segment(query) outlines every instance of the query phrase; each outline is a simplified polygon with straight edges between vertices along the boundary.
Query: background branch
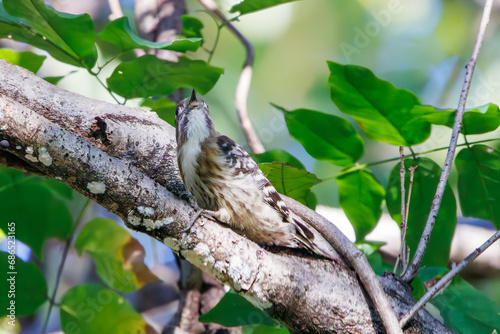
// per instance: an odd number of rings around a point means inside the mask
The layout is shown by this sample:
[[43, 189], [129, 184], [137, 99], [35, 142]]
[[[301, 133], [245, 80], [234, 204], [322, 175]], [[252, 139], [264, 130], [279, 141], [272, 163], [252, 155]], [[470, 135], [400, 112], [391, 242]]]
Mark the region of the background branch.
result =
[[433, 229], [437, 215], [439, 210], [454, 157], [459, 135], [462, 128], [462, 124], [464, 112], [473, 74], [481, 46], [484, 39], [485, 32], [489, 21], [493, 0], [487, 0], [485, 3], [479, 29], [474, 46], [471, 58], [466, 65], [466, 70], [465, 77], [458, 105], [450, 143], [446, 158], [438, 184], [429, 215], [422, 236], [416, 249], [415, 254], [407, 271], [402, 275], [402, 279], [407, 282], [411, 281], [417, 274]]
[[[335, 332], [340, 328], [347, 333], [374, 333], [383, 331], [383, 327], [359, 283], [354, 271], [345, 264], [293, 254], [269, 252], [229, 229], [205, 218], [200, 219], [191, 229], [191, 233], [179, 233], [192, 219], [197, 212], [191, 204], [178, 197], [185, 190], [179, 178], [176, 161], [174, 129], [151, 112], [93, 100], [58, 88], [35, 76], [30, 72], [0, 60], [0, 107], [2, 111], [0, 122], [0, 132], [9, 145], [0, 149], [32, 166], [48, 177], [56, 178], [120, 216], [128, 227], [157, 239], [220, 282], [227, 284], [289, 328], [293, 332]], [[408, 290], [402, 289], [392, 280], [382, 278], [383, 286], [390, 291], [390, 301], [398, 315], [406, 313], [414, 303]], [[446, 328], [422, 309], [404, 331], [415, 333], [450, 333]], [[38, 148], [44, 148], [51, 158], [50, 162], [30, 161], [25, 157], [29, 146], [38, 157]], [[90, 181], [101, 183], [106, 190], [97, 193], [89, 185]], [[146, 217], [138, 206], [152, 208], [154, 213]], [[314, 213], [303, 206], [302, 211]]]
[[236, 107], [241, 127], [244, 133], [248, 145], [253, 153], [263, 153], [265, 150], [254, 129], [248, 115], [247, 104], [248, 96], [252, 75], [252, 68], [254, 60], [254, 50], [253, 46], [247, 38], [239, 32], [233, 24], [225, 18], [218, 8], [214, 0], [198, 0], [204, 7], [215, 15], [240, 41], [244, 45], [246, 53], [246, 58], [239, 79], [236, 89]]

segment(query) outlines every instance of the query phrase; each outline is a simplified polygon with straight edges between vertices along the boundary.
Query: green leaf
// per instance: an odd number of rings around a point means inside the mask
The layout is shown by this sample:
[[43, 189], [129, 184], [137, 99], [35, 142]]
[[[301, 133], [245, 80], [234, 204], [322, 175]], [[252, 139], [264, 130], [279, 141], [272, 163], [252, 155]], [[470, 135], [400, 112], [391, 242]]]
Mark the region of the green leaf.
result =
[[[427, 158], [419, 158], [415, 159], [405, 159], [404, 164], [407, 171], [410, 166], [419, 166], [415, 171], [408, 216], [407, 244], [410, 248], [410, 257], [412, 257], [416, 249], [426, 223], [441, 172], [441, 168], [433, 161]], [[457, 210], [455, 197], [449, 183], [447, 183], [435, 224], [422, 262], [422, 266], [447, 266], [449, 261], [450, 248], [452, 239], [457, 221]], [[389, 212], [394, 220], [399, 224], [401, 223], [400, 204], [401, 206], [400, 178], [399, 174], [400, 166], [398, 163], [390, 173], [386, 193], [386, 201]], [[405, 176], [405, 181], [406, 195], [408, 191], [410, 177], [410, 173], [408, 170]]]
[[294, 1], [297, 0], [245, 0], [240, 3], [234, 6], [230, 9], [230, 13], [238, 12], [242, 15], [254, 12], [278, 5]]
[[242, 334], [289, 334], [290, 332], [284, 327], [273, 326], [259, 325], [254, 325], [252, 326], [244, 326], [242, 329]]
[[470, 148], [465, 148], [460, 151], [455, 160], [456, 166], [458, 173], [458, 194], [463, 215], [481, 218], [492, 222], [500, 230], [500, 153], [489, 147], [484, 145], [476, 145]]
[[353, 226], [356, 236], [356, 240], [361, 240], [374, 228], [382, 213], [382, 204], [385, 196], [385, 192], [383, 187], [375, 178], [371, 172], [359, 169], [342, 174], [337, 177], [337, 182], [339, 190], [339, 197], [340, 205]]
[[378, 275], [382, 275], [386, 271], [392, 270], [392, 266], [390, 265], [382, 259], [381, 254], [377, 251], [380, 247], [386, 244], [385, 242], [369, 241], [363, 241], [359, 243], [356, 241], [356, 247], [364, 253], [370, 265], [374, 271]]
[[[182, 24], [182, 34], [187, 37], [190, 38], [202, 38], [202, 34], [201, 32], [204, 26], [202, 22], [197, 18], [193, 16], [187, 15], [181, 15]], [[201, 45], [203, 44], [203, 40], [201, 40]]]
[[279, 149], [275, 149], [273, 150], [269, 150], [263, 153], [257, 154], [251, 154], [252, 158], [258, 163], [270, 163], [274, 162], [285, 163], [289, 164], [297, 168], [305, 170], [305, 167], [299, 160], [289, 153], [283, 150]]
[[18, 178], [18, 174], [14, 173], [12, 176], [8, 175], [0, 177], [0, 216], [0, 228], [4, 230], [9, 222], [16, 222], [16, 238], [30, 246], [34, 253], [40, 258], [42, 257], [42, 248], [45, 240], [54, 237], [63, 240], [69, 235], [72, 225], [72, 219], [68, 208], [64, 201], [55, 196], [49, 188], [44, 184], [37, 182], [38, 178], [28, 177]]
[[[20, 316], [31, 315], [46, 301], [47, 291], [47, 285], [45, 279], [38, 266], [30, 262], [25, 262], [14, 256], [15, 251], [13, 247], [16, 243], [15, 239], [8, 238], [6, 245], [10, 254], [4, 252], [0, 252], [0, 264], [2, 268], [0, 272], [0, 289], [4, 295], [0, 300], [0, 316], [5, 316], [10, 315], [12, 311], [15, 316]], [[8, 235], [17, 236], [19, 225], [12, 224], [3, 230]], [[7, 320], [13, 320], [9, 316]]]
[[29, 51], [23, 52], [19, 52], [14, 50], [8, 49], [0, 49], [0, 58], [5, 60], [12, 64], [23, 67], [36, 74], [42, 65], [44, 60], [46, 59], [46, 56], [41, 56]]
[[62, 79], [66, 77], [64, 76], [50, 76], [48, 77], [43, 77], [44, 80], [54, 85], [58, 85], [56, 84]]
[[309, 154], [316, 159], [329, 161], [330, 163], [341, 166], [350, 166], [362, 156], [364, 145], [363, 141], [352, 125], [344, 119], [336, 116], [316, 111], [304, 109], [300, 109], [289, 111], [281, 107], [274, 106], [284, 112], [285, 120], [290, 133], [296, 140], [300, 142]]
[[151, 98], [149, 99], [145, 99], [141, 104], [141, 106], [148, 107], [152, 109], [153, 111], [157, 113], [160, 118], [168, 123], [175, 128], [175, 117], [176, 103], [165, 97], [161, 97], [155, 99]]
[[84, 251], [92, 257], [97, 267], [97, 272], [103, 281], [114, 288], [124, 292], [132, 292], [150, 282], [156, 281], [157, 279], [144, 264], [145, 251], [138, 241], [131, 236], [129, 232], [110, 219], [99, 218], [95, 218], [87, 223], [81, 231], [75, 243], [75, 248], [80, 255]]
[[432, 299], [431, 303], [438, 308], [446, 326], [458, 333], [469, 334], [478, 334], [483, 333], [488, 334], [492, 333], [494, 329], [500, 332], [500, 306], [493, 302], [460, 277], [456, 275], [453, 279], [450, 284], [443, 292]]
[[134, 32], [132, 30], [127, 17], [125, 16], [110, 22], [98, 35], [99, 38], [117, 46], [122, 52], [134, 49], [142, 49], [146, 50], [153, 49], [160, 49], [181, 52], [192, 51], [196, 51], [200, 45], [201, 39], [199, 38], [184, 38], [173, 41], [168, 41], [160, 43], [151, 42], [140, 37]]
[[42, 182], [48, 186], [53, 192], [55, 194], [59, 196], [63, 199], [69, 200], [73, 200], [74, 191], [69, 187], [60, 181], [54, 179], [48, 178], [42, 178]]
[[258, 165], [261, 170], [278, 192], [294, 199], [305, 205], [309, 206], [308, 197], [311, 191], [311, 187], [321, 181], [314, 174], [307, 171], [299, 169], [291, 165], [287, 164], [278, 163], [263, 163]]
[[[487, 133], [496, 130], [500, 125], [500, 114], [499, 107], [494, 104], [489, 104], [465, 111], [463, 119], [463, 124], [461, 133], [468, 135]], [[456, 111], [451, 109], [440, 110], [432, 106], [415, 106], [411, 113], [436, 125], [443, 125], [453, 129]]]
[[146, 55], [131, 61], [122, 63], [118, 65], [112, 74], [107, 80], [108, 86], [111, 90], [128, 99], [138, 97], [146, 98], [152, 96], [167, 95], [171, 93], [175, 90], [182, 87], [193, 88], [201, 95], [206, 94], [215, 84], [223, 72], [223, 69], [211, 66], [205, 62], [200, 60], [191, 60], [185, 57], [180, 57], [178, 62], [172, 62], [159, 59], [152, 55]]
[[46, 7], [43, 1], [39, 0], [3, 0], [3, 6], [5, 10], [0, 6], [0, 37], [10, 37], [14, 39], [48, 51], [53, 57], [63, 62], [80, 67], [91, 68], [95, 65], [97, 58], [97, 52], [95, 46], [95, 33], [93, 21], [88, 14], [76, 15], [59, 12], [50, 7]]
[[332, 100], [342, 112], [353, 117], [371, 139], [395, 145], [411, 146], [423, 142], [429, 137], [431, 128], [428, 122], [411, 113], [413, 107], [420, 104], [418, 98], [410, 91], [403, 89], [399, 89], [389, 82], [379, 79], [369, 70], [360, 66], [344, 65], [329, 61], [328, 65], [331, 72], [329, 79]]
[[41, 35], [36, 32], [29, 27], [24, 25], [21, 20], [11, 16], [6, 13], [2, 5], [0, 3], [0, 38], [7, 38], [29, 44], [40, 49], [47, 50], [54, 58], [63, 62], [79, 66], [77, 60], [50, 42]]
[[244, 326], [260, 324], [268, 326], [276, 326], [277, 322], [270, 317], [263, 311], [255, 307], [243, 297], [232, 290], [229, 290], [214, 308], [200, 316], [198, 321], [205, 323], [211, 322], [220, 324], [227, 327]]
[[151, 328], [133, 308], [126, 299], [113, 291], [95, 284], [86, 284], [73, 287], [64, 295], [60, 309], [61, 326], [65, 334], [92, 333], [128, 333], [143, 334], [150, 333]]
[[425, 267], [420, 270], [418, 274], [411, 283], [412, 291], [412, 295], [415, 300], [418, 300], [424, 296], [427, 291], [426, 282], [433, 285], [441, 278], [445, 275], [449, 268], [443, 267]]

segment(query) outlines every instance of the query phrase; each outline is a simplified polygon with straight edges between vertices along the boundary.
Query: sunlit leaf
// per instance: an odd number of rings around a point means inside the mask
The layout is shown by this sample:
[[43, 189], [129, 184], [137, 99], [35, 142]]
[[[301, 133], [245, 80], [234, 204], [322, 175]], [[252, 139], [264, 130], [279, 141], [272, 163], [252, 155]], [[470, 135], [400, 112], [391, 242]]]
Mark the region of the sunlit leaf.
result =
[[75, 248], [81, 256], [83, 250], [91, 256], [96, 264], [98, 273], [102, 280], [112, 287], [121, 291], [128, 292], [132, 292], [150, 282], [156, 281], [157, 279], [144, 264], [145, 251], [138, 241], [131, 236], [129, 232], [110, 219], [99, 218], [95, 218], [86, 224], [81, 231], [75, 244]]
[[[500, 114], [499, 107], [494, 104], [488, 104], [483, 106], [468, 110], [464, 114], [462, 128], [461, 132], [469, 135], [486, 133], [496, 130], [500, 125]], [[456, 111], [451, 109], [439, 110], [431, 106], [415, 106], [412, 111], [412, 113], [433, 124], [438, 125], [443, 125], [453, 129], [455, 119]]]
[[42, 65], [44, 60], [46, 59], [46, 56], [38, 55], [32, 52], [27, 51], [25, 52], [19, 52], [14, 50], [8, 49], [0, 49], [0, 58], [5, 60], [12, 64], [23, 67], [36, 74]]
[[[412, 166], [418, 166], [415, 171], [408, 216], [408, 228], [406, 236], [407, 243], [410, 248], [410, 253], [412, 257], [416, 249], [426, 223], [441, 172], [441, 168], [432, 160], [425, 158], [419, 158], [415, 159], [405, 159], [404, 164], [406, 169]], [[449, 184], [447, 183], [440, 208], [436, 220], [422, 263], [423, 266], [447, 266], [449, 261], [450, 248], [452, 239], [457, 221], [457, 212], [456, 201], [453, 192]], [[389, 212], [394, 220], [399, 224], [401, 223], [400, 204], [401, 206], [400, 178], [399, 174], [400, 166], [398, 163], [392, 170], [388, 181], [386, 193], [386, 201]], [[405, 177], [405, 182], [406, 194], [408, 194], [410, 175], [409, 170]]]
[[357, 169], [337, 176], [337, 180], [339, 191], [339, 200], [341, 206], [352, 225], [354, 229], [357, 240], [361, 240], [373, 229], [380, 218], [382, 213], [382, 205], [385, 195], [385, 191], [383, 187], [375, 178], [371, 172], [365, 170]]
[[308, 197], [311, 191], [312, 186], [321, 181], [314, 174], [307, 171], [299, 169], [289, 164], [275, 163], [261, 163], [259, 167], [279, 193], [283, 194], [296, 200], [305, 205], [309, 206]]
[[299, 109], [291, 111], [275, 106], [284, 112], [285, 120], [290, 133], [294, 138], [302, 144], [308, 153], [316, 159], [329, 161], [333, 164], [341, 166], [350, 166], [362, 156], [364, 145], [363, 141], [352, 125], [344, 119], [336, 116], [316, 111], [304, 109]]
[[[47, 291], [46, 281], [39, 268], [33, 262], [25, 262], [15, 256], [14, 246], [16, 245], [15, 239], [7, 239], [7, 250], [10, 254], [4, 252], [0, 252], [0, 264], [2, 268], [0, 271], [0, 289], [4, 295], [0, 300], [0, 316], [12, 315], [19, 316], [31, 315], [46, 301]], [[12, 223], [3, 231], [12, 236], [16, 236], [18, 225]], [[12, 318], [7, 319], [12, 320]]]
[[173, 62], [165, 60], [161, 60], [152, 55], [146, 55], [131, 61], [122, 63], [118, 65], [112, 74], [107, 80], [108, 85], [111, 90], [126, 98], [158, 96], [171, 94], [174, 90], [182, 87], [193, 88], [201, 95], [206, 94], [215, 84], [223, 72], [223, 69], [211, 66], [205, 62], [200, 60], [191, 60], [185, 57], [180, 57], [178, 62]]
[[118, 47], [121, 51], [125, 51], [133, 49], [142, 49], [146, 50], [153, 49], [160, 49], [181, 52], [192, 51], [196, 51], [200, 45], [201, 38], [183, 38], [172, 41], [168, 41], [160, 43], [152, 42], [139, 37], [131, 28], [127, 17], [124, 16], [109, 23], [98, 35], [99, 38], [113, 44]]
[[241, 16], [242, 15], [254, 12], [278, 5], [294, 1], [297, 0], [245, 0], [238, 4], [233, 6], [230, 10], [231, 13], [239, 12]]
[[51, 7], [47, 7], [42, 0], [2, 0], [3, 6], [0, 6], [0, 37], [8, 37], [48, 51], [53, 57], [63, 62], [80, 67], [91, 68], [95, 65], [97, 58], [97, 52], [95, 46], [95, 33], [93, 21], [88, 14], [76, 15], [59, 12]]
[[261, 310], [255, 307], [243, 297], [231, 290], [226, 293], [216, 306], [206, 313], [202, 314], [199, 318], [199, 321], [204, 323], [211, 322], [220, 324], [227, 327], [242, 326], [261, 324], [268, 326], [276, 326], [278, 323]]
[[331, 72], [329, 79], [332, 100], [342, 112], [353, 117], [371, 139], [395, 145], [411, 146], [425, 141], [430, 136], [430, 123], [411, 113], [413, 107], [420, 104], [418, 98], [410, 91], [403, 89], [399, 89], [389, 82], [379, 79], [369, 70], [360, 66], [344, 65], [329, 61], [328, 65]]
[[476, 145], [469, 148], [464, 148], [458, 154], [455, 160], [458, 173], [458, 193], [460, 201], [460, 205], [464, 216], [471, 216], [484, 219], [492, 222], [496, 227], [500, 229], [500, 153], [489, 147], [484, 145]]
[[72, 288], [63, 296], [60, 308], [61, 327], [65, 334], [90, 333], [130, 333], [139, 334], [154, 333], [151, 328], [135, 310], [126, 299], [115, 292], [111, 290], [95, 284], [85, 284], [76, 286]]

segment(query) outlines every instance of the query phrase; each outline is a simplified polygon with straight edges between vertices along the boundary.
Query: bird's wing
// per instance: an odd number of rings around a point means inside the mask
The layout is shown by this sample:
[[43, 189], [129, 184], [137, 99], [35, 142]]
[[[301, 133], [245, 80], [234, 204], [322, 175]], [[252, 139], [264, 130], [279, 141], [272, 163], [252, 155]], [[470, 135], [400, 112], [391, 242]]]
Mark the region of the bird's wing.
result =
[[255, 161], [251, 158], [249, 154], [230, 138], [222, 135], [218, 137], [217, 143], [226, 160], [226, 165], [234, 170], [233, 176], [237, 178], [240, 177], [252, 177], [253, 181], [257, 184], [262, 193], [263, 200], [281, 214], [285, 222], [289, 222], [288, 217], [289, 212], [288, 208], [278, 193], [261, 171]]
[[316, 236], [309, 226], [301, 219], [290, 211], [286, 204], [283, 200], [280, 195], [261, 171], [256, 163], [245, 150], [232, 140], [226, 136], [220, 135], [216, 141], [221, 152], [225, 157], [227, 166], [233, 168], [234, 172], [234, 177], [252, 177], [254, 182], [258, 184], [259, 188], [262, 192], [262, 199], [275, 210], [281, 214], [284, 223], [291, 223], [295, 228], [295, 232], [294, 236], [298, 245], [320, 255], [332, 258], [329, 254], [318, 247], [315, 243]]

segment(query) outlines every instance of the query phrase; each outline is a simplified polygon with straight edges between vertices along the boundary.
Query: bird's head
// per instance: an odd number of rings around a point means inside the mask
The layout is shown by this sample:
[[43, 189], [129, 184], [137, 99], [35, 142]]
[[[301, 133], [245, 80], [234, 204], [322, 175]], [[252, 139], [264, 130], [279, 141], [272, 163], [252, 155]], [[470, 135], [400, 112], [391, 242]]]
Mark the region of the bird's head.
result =
[[213, 130], [213, 123], [210, 116], [208, 106], [205, 101], [200, 98], [197, 98], [195, 90], [193, 88], [191, 96], [180, 101], [176, 108], [176, 129], [178, 142], [186, 140], [193, 137], [199, 138], [197, 137], [208, 136], [209, 130]]

